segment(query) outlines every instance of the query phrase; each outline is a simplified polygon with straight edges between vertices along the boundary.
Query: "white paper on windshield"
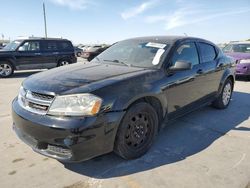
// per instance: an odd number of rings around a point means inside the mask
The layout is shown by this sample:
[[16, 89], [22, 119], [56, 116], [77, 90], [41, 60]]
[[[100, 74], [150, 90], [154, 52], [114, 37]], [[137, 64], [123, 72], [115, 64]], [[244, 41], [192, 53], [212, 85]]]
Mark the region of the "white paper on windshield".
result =
[[158, 50], [152, 62], [153, 65], [158, 65], [160, 61], [161, 56], [162, 56], [165, 51], [164, 49], [158, 49]]
[[158, 48], [162, 49], [166, 47], [166, 44], [156, 43], [150, 42], [146, 44], [147, 47], [151, 47]]

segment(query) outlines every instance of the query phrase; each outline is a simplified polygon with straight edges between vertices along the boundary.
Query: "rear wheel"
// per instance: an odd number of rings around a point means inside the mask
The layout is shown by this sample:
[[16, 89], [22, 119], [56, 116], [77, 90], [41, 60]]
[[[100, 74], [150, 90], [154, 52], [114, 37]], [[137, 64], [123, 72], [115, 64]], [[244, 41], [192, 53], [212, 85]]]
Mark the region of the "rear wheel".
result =
[[62, 66], [69, 65], [71, 62], [70, 61], [65, 59], [66, 60], [60, 60], [58, 64], [58, 66]]
[[212, 106], [219, 109], [223, 109], [227, 108], [230, 102], [233, 90], [233, 84], [231, 80], [229, 79], [227, 79], [220, 94], [217, 99], [213, 102]]
[[14, 71], [14, 69], [11, 63], [7, 62], [0, 62], [0, 77], [4, 78], [8, 77], [12, 75]]
[[114, 151], [120, 156], [125, 159], [131, 159], [140, 157], [148, 151], [152, 144], [154, 139], [158, 132], [158, 117], [156, 112], [152, 106], [144, 102], [140, 102], [142, 103], [137, 103], [130, 107], [123, 119], [120, 125], [117, 133]]

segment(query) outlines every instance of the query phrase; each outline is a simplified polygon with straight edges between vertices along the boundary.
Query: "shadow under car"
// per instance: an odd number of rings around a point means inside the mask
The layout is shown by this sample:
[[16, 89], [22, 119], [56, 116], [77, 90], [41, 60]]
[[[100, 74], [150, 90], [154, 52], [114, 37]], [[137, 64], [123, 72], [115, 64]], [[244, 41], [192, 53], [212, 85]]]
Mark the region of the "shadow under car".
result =
[[147, 154], [138, 159], [126, 161], [112, 153], [79, 163], [64, 163], [65, 168], [83, 175], [100, 179], [103, 179], [122, 176], [149, 170], [165, 165], [184, 160], [188, 157], [200, 152], [205, 149], [222, 136], [231, 130], [250, 131], [250, 129], [246, 127], [236, 127], [241, 123], [249, 118], [250, 114], [249, 108], [250, 102], [249, 103], [250, 93], [234, 92], [231, 103], [227, 109], [223, 110], [217, 110], [208, 106], [193, 112], [168, 124], [159, 134], [154, 144]]

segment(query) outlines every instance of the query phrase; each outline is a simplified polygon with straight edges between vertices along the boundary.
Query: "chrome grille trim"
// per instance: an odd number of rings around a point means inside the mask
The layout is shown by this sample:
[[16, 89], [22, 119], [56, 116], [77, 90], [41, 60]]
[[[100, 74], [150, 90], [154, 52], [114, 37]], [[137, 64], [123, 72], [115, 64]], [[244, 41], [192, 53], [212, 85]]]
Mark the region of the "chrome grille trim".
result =
[[[26, 90], [24, 95], [23, 89], [21, 93], [20, 91], [18, 97], [18, 102], [20, 105], [22, 107], [28, 111], [32, 112], [33, 113], [42, 115], [46, 115], [49, 109], [49, 108], [53, 101], [55, 97], [53, 96], [48, 95], [44, 94], [36, 93]], [[22, 89], [24, 88], [20, 88]]]
[[26, 98], [27, 100], [33, 103], [43, 105], [48, 106], [52, 103], [53, 99], [52, 100], [48, 100], [42, 99], [40, 97], [40, 99], [36, 97], [34, 97], [33, 93], [29, 91], [27, 91]]
[[34, 98], [46, 100], [51, 101], [53, 101], [54, 97], [54, 96], [49, 95], [41, 94], [35, 92], [31, 92], [31, 93]]

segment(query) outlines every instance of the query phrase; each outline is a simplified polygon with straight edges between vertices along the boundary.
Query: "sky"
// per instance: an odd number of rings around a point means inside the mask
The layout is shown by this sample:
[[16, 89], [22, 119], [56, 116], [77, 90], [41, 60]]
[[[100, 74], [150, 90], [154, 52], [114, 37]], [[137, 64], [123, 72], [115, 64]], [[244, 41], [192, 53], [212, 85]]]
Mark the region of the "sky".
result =
[[0, 18], [0, 38], [15, 40], [19, 36], [35, 36], [39, 37], [44, 36], [44, 28], [42, 2], [46, 5], [48, 37], [61, 37], [69, 39], [75, 44], [111, 43], [128, 38], [141, 36], [164, 35], [185, 35], [199, 37], [218, 43], [223, 43], [229, 41], [250, 39], [250, 0], [20, 0], [0, 0], [0, 7], [1, 11]]

